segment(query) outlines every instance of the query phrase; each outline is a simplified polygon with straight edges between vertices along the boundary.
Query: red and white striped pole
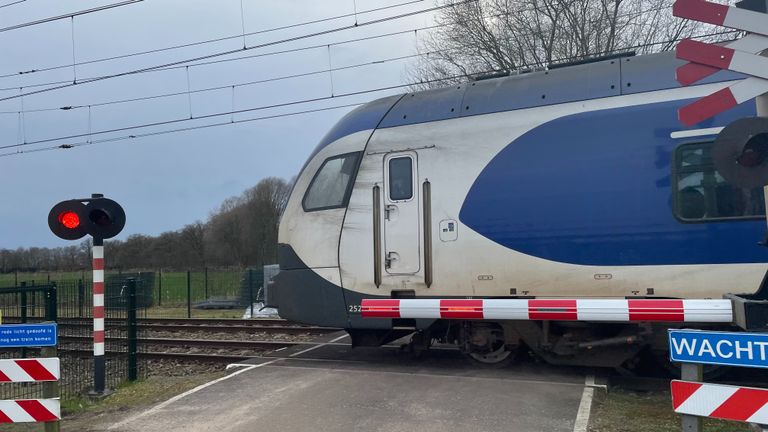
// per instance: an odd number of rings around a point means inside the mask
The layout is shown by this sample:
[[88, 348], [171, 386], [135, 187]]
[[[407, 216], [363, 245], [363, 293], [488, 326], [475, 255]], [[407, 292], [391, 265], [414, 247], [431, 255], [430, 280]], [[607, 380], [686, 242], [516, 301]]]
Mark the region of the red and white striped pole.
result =
[[104, 275], [104, 254], [103, 239], [94, 237], [92, 250], [93, 260], [93, 332], [94, 374], [94, 393], [99, 394], [103, 394], [105, 389], [105, 310], [104, 287], [105, 276]]

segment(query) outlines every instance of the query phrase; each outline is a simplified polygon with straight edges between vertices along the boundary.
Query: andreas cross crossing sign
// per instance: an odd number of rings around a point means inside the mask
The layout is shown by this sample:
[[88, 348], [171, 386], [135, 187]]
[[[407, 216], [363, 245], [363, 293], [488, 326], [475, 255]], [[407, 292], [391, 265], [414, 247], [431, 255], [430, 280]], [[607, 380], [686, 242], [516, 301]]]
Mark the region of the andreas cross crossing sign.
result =
[[731, 366], [768, 368], [768, 334], [754, 333], [743, 333], [691, 330], [669, 330], [669, 343], [670, 359], [675, 362], [709, 364]]

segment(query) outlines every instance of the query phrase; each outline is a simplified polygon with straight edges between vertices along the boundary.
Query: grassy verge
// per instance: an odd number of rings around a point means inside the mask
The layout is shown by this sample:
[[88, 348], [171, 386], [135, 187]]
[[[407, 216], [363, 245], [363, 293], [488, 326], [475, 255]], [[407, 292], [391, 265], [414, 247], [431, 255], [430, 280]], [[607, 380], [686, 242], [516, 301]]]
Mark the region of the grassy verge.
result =
[[[227, 319], [229, 318], [240, 319], [244, 315], [246, 307], [245, 306], [235, 309], [224, 309], [216, 310], [196, 309], [192, 308], [191, 313], [193, 318]], [[154, 307], [146, 309], [146, 318], [187, 318], [188, 312], [187, 307]], [[142, 319], [145, 316], [141, 315]]]
[[[667, 392], [649, 392], [637, 393], [619, 389], [615, 389], [606, 394], [602, 393], [596, 394], [591, 417], [589, 431], [594, 432], [676, 432], [681, 431], [680, 417], [673, 412], [671, 404], [671, 395]], [[710, 419], [705, 419], [703, 430], [707, 432], [747, 432], [752, 431], [746, 423], [728, 422]]]

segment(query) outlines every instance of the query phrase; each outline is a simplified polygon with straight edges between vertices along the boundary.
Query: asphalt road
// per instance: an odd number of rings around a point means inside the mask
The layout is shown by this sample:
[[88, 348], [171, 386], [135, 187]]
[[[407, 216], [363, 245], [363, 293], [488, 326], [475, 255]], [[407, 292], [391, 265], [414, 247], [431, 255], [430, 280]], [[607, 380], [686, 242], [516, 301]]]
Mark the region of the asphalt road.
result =
[[481, 369], [467, 363], [456, 350], [433, 350], [423, 358], [415, 359], [395, 348], [350, 350], [345, 337], [334, 344], [308, 349], [299, 347], [277, 353], [281, 358], [259, 358], [238, 369], [224, 380], [173, 401], [114, 420], [109, 430], [127, 432], [213, 431], [218, 432], [287, 431], [417, 431], [421, 432], [486, 431], [573, 431], [585, 381], [584, 370], [556, 368], [530, 363], [497, 370]]

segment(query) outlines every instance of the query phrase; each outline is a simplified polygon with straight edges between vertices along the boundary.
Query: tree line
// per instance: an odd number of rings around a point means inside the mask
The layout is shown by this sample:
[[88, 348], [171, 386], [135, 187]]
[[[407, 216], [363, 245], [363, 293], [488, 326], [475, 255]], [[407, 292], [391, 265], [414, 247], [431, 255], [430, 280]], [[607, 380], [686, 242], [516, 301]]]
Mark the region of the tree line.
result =
[[[209, 217], [205, 222], [199, 221], [187, 225], [175, 231], [165, 232], [156, 236], [138, 234], [132, 235], [123, 240], [105, 241], [105, 247], [109, 252], [105, 263], [109, 269], [183, 269], [213, 267], [236, 267], [241, 268], [277, 263], [277, 233], [281, 214], [287, 202], [291, 187], [290, 183], [280, 178], [270, 177], [262, 180], [255, 186], [237, 196], [226, 199]], [[0, 272], [73, 271], [91, 268], [91, 244], [89, 238], [76, 246], [49, 248], [31, 247], [12, 250], [0, 248]]]

